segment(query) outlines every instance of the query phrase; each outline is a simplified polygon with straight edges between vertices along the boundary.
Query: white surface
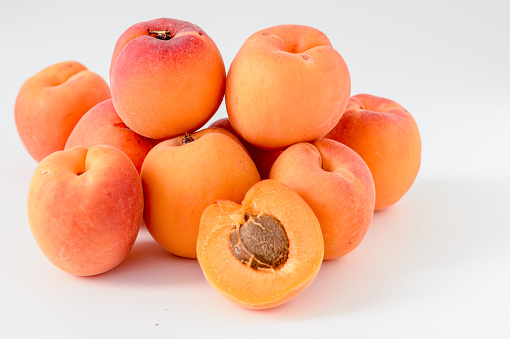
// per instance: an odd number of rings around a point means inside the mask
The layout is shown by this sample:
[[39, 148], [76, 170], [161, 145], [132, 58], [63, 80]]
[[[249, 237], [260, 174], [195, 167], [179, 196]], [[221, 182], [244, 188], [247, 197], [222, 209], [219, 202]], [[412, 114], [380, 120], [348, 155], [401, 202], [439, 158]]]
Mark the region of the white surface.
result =
[[[251, 337], [442, 338], [507, 338], [510, 334], [510, 270], [510, 173], [509, 105], [510, 84], [509, 1], [503, 1], [342, 1], [256, 1], [249, 5], [220, 1], [201, 2], [171, 1], [17, 1], [0, 3], [2, 46], [0, 57], [0, 149], [0, 212], [3, 219], [0, 240], [0, 336], [56, 338], [87, 337]], [[265, 311], [247, 311], [225, 300], [207, 284], [196, 261], [183, 259], [165, 253], [143, 230], [128, 259], [115, 269], [98, 277], [82, 278], [67, 275], [51, 265], [38, 248], [30, 232], [26, 215], [27, 187], [37, 163], [25, 151], [17, 135], [13, 115], [14, 100], [22, 83], [31, 75], [56, 62], [75, 59], [107, 79], [111, 54], [118, 36], [132, 24], [158, 17], [172, 17], [190, 21], [202, 27], [215, 41], [223, 55], [227, 69], [244, 39], [259, 29], [286, 23], [306, 24], [323, 30], [345, 59], [351, 71], [353, 95], [362, 92], [391, 98], [407, 108], [417, 120], [423, 143], [422, 167], [414, 186], [398, 204], [375, 215], [370, 231], [359, 248], [345, 258], [325, 263], [315, 281], [303, 294], [281, 307]], [[227, 115], [223, 104], [214, 119]]]

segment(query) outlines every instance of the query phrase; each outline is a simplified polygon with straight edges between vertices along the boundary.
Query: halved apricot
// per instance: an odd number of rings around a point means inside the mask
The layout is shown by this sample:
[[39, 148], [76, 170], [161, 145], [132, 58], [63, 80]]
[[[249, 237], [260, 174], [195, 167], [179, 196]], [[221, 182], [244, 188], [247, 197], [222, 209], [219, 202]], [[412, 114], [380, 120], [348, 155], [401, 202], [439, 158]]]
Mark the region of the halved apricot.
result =
[[255, 184], [247, 193], [241, 205], [225, 200], [220, 200], [208, 206], [202, 214], [197, 244], [197, 258], [209, 284], [228, 299], [245, 307], [257, 309], [274, 307], [287, 302], [304, 290], [313, 281], [319, 270], [324, 256], [324, 244], [319, 223], [313, 211], [298, 194], [283, 184], [275, 180], [264, 180]]

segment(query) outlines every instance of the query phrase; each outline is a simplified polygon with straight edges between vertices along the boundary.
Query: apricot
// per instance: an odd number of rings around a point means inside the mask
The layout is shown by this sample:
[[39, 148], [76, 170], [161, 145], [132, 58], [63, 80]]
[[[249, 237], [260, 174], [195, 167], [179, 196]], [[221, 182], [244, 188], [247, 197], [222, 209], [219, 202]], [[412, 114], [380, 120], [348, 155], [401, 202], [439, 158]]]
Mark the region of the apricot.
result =
[[362, 157], [370, 169], [375, 182], [376, 195], [375, 210], [381, 210], [394, 204], [402, 198], [412, 185], [419, 171], [421, 160], [421, 139], [417, 124], [411, 114], [399, 104], [391, 100], [367, 94], [359, 94], [350, 98], [348, 106], [342, 118], [334, 129], [328, 133], [326, 137], [336, 140], [350, 147]]
[[241, 204], [225, 200], [217, 201], [207, 207], [202, 215], [197, 243], [197, 257], [206, 279], [212, 287], [229, 300], [248, 308], [260, 309], [274, 307], [289, 301], [307, 288], [317, 275], [322, 263], [324, 251], [323, 239], [319, 223], [313, 211], [297, 193], [275, 180], [263, 180], [254, 185], [247, 193]]
[[250, 187], [261, 179], [256, 167], [249, 155], [240, 142], [228, 131], [218, 128], [210, 128], [188, 134], [160, 142], [148, 154], [142, 167], [141, 176], [145, 199], [144, 219], [148, 230], [154, 239], [168, 251], [181, 257], [196, 258], [196, 243], [201, 214], [209, 204], [219, 199], [225, 199], [240, 202]]
[[209, 127], [214, 127], [223, 128], [234, 134], [241, 142], [248, 152], [256, 165], [259, 173], [262, 179], [267, 179], [269, 176], [269, 172], [274, 162], [277, 158], [282, 152], [282, 150], [278, 150], [268, 151], [257, 147], [249, 143], [245, 140], [241, 138], [233, 128], [228, 118], [222, 118], [210, 124]]
[[111, 99], [108, 99], [96, 105], [92, 108], [79, 120], [68, 139], [65, 146], [65, 150], [77, 146], [82, 146], [88, 148], [94, 145], [108, 145], [116, 147], [125, 153], [131, 160], [135, 166], [138, 172], [140, 172], [145, 157], [152, 147], [151, 142], [146, 138], [138, 134], [127, 127], [120, 118], [116, 112]]
[[119, 115], [126, 125], [138, 134], [154, 139], [169, 138], [199, 129], [210, 119], [219, 107], [223, 99], [226, 73], [222, 57], [213, 40], [199, 27], [189, 22], [166, 18], [160, 18], [133, 25], [120, 36], [115, 46], [110, 68], [110, 80], [113, 103]]
[[250, 36], [240, 48], [231, 65], [227, 76], [225, 94], [226, 109], [231, 123], [238, 134], [249, 143], [266, 150], [281, 149], [298, 142], [316, 140], [328, 133], [337, 123], [345, 110], [350, 94], [351, 83], [348, 68], [340, 53], [334, 49], [324, 33], [312, 27], [299, 25], [282, 25], [264, 29]]
[[359, 245], [365, 236], [372, 221], [375, 199], [375, 191], [374, 182], [369, 169], [361, 157], [348, 147], [335, 141], [327, 139], [321, 139], [311, 143], [300, 143], [290, 146], [278, 157], [270, 171], [270, 179], [278, 180], [295, 191], [304, 199], [314, 212], [319, 221], [324, 239], [324, 259], [329, 260], [343, 256], [352, 251]]
[[90, 71], [83, 65], [75, 61], [68, 61], [52, 65], [42, 70], [26, 80], [19, 90], [14, 109], [17, 131], [24, 146], [31, 156], [38, 162], [51, 153], [64, 149], [66, 142], [73, 129], [82, 116], [91, 108], [98, 103], [111, 97], [109, 85], [97, 74]]
[[35, 239], [42, 252], [55, 266], [68, 273], [83, 276], [96, 275], [110, 270], [122, 262], [130, 251], [136, 239], [142, 221], [143, 211], [143, 192], [139, 175], [130, 159], [121, 151], [114, 147], [101, 145], [87, 149], [83, 147], [75, 147], [67, 150], [55, 152], [43, 159], [37, 167], [30, 183], [27, 207], [29, 225]]

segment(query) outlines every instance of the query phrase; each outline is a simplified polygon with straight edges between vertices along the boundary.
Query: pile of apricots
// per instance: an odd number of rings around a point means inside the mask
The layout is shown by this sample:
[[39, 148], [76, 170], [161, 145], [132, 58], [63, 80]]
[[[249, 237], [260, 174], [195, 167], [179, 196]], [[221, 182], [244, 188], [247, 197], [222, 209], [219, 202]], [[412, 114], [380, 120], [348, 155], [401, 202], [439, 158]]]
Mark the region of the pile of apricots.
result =
[[[220, 51], [210, 36], [195, 24], [175, 19], [160, 18], [132, 25], [117, 39], [110, 65], [110, 84], [75, 61], [57, 63], [32, 76], [21, 87], [15, 103], [15, 120], [19, 136], [30, 155], [39, 163], [30, 183], [27, 206], [29, 225], [39, 247], [50, 262], [65, 272], [81, 276], [97, 275], [109, 271], [123, 261], [130, 251], [143, 224], [157, 243], [174, 255], [197, 259], [208, 283], [229, 300], [249, 308], [269, 308], [287, 302], [305, 289], [314, 280], [324, 260], [331, 260], [347, 255], [361, 243], [369, 228], [374, 212], [395, 204], [409, 189], [417, 176], [421, 159], [421, 140], [416, 122], [408, 111], [394, 101], [368, 94], [351, 95], [350, 73], [344, 60], [324, 33], [312, 27], [300, 25], [282, 25], [260, 30], [249, 37], [240, 48], [227, 73]], [[228, 117], [210, 122], [224, 98]]]

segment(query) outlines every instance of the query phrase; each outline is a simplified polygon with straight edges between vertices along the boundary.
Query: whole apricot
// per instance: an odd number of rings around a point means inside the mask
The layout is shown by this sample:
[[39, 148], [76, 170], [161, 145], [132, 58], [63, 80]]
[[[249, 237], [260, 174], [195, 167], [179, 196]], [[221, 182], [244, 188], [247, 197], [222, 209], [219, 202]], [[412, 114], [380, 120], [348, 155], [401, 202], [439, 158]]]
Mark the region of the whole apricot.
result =
[[21, 87], [17, 96], [14, 111], [17, 130], [23, 144], [32, 157], [38, 162], [55, 151], [64, 150], [67, 140], [73, 129], [80, 119], [87, 111], [98, 103], [110, 98], [110, 89], [107, 83], [97, 74], [90, 71], [83, 65], [75, 61], [68, 61], [55, 64], [44, 69], [28, 79]]
[[250, 187], [261, 179], [256, 167], [249, 155], [240, 142], [228, 131], [218, 128], [209, 128], [191, 134], [187, 134], [158, 143], [148, 154], [143, 164], [141, 174], [145, 200], [144, 218], [146, 227], [154, 239], [168, 251], [181, 257], [196, 258], [196, 243], [201, 214], [209, 204], [219, 199], [227, 199], [240, 202]]
[[367, 94], [359, 94], [350, 98], [348, 107], [336, 127], [325, 136], [340, 142], [350, 147], [362, 157], [369, 167], [375, 182], [376, 195], [375, 210], [381, 210], [394, 204], [402, 198], [412, 185], [418, 173], [421, 162], [421, 138], [416, 122], [410, 113], [399, 104], [391, 100]]
[[312, 143], [300, 143], [290, 146], [278, 157], [270, 171], [270, 178], [281, 182], [298, 193], [313, 210], [319, 221], [324, 239], [324, 259], [329, 260], [343, 256], [354, 250], [364, 238], [372, 221], [375, 199], [375, 191], [373, 178], [368, 167], [361, 157], [348, 147], [335, 141], [323, 138]]
[[231, 124], [239, 135], [249, 143], [266, 150], [281, 149], [298, 142], [311, 141], [321, 138], [335, 126], [345, 110], [350, 94], [351, 83], [350, 76], [346, 63], [338, 51], [334, 49], [326, 35], [317, 29], [301, 25], [280, 25], [261, 30], [249, 37], [241, 47], [231, 64], [227, 77], [225, 95], [226, 108]]
[[224, 64], [219, 50], [212, 39], [199, 27], [189, 22], [167, 18], [160, 18], [135, 24], [129, 28], [118, 38], [113, 54], [110, 69], [110, 80], [113, 103], [119, 115], [126, 125], [138, 134], [154, 139], [169, 138], [199, 129], [209, 120], [219, 107], [223, 99], [226, 73]]
[[130, 251], [136, 239], [142, 221], [143, 211], [143, 192], [139, 175], [130, 159], [120, 150], [111, 146], [98, 145], [87, 149], [83, 147], [75, 147], [67, 150], [55, 152], [43, 159], [37, 167], [30, 183], [27, 207], [30, 228], [38, 245], [46, 257], [56, 266], [67, 273], [83, 276], [96, 275], [110, 270], [122, 262]]

